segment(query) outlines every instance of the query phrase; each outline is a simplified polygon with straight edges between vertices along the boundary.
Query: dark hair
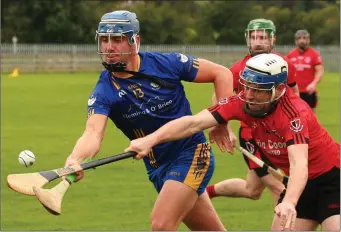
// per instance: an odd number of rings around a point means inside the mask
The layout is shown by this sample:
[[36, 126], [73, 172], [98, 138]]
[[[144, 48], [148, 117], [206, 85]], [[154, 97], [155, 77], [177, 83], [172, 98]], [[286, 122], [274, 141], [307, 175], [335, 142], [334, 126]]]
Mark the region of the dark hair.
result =
[[299, 29], [301, 30], [297, 30], [295, 34], [295, 38], [296, 38], [302, 35], [305, 36], [310, 37], [310, 35], [308, 31], [304, 29]]

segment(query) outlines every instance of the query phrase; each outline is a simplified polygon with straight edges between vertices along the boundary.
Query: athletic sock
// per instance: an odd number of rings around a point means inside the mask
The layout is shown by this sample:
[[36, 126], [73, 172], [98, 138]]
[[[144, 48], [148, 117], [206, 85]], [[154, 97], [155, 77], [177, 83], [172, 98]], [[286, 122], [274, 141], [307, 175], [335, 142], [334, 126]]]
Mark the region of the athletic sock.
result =
[[216, 193], [214, 187], [214, 185], [211, 185], [207, 187], [206, 190], [210, 198], [212, 198], [216, 197]]

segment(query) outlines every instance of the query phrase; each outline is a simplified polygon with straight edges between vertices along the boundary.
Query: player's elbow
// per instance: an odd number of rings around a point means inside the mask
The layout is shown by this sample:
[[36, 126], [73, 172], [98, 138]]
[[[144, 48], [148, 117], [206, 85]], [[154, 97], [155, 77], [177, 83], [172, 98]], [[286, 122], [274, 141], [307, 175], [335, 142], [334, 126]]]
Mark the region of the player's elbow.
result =
[[229, 91], [228, 92], [228, 96], [231, 96], [233, 93], [233, 75], [231, 71], [229, 69], [219, 65], [220, 68], [215, 72], [217, 72], [215, 76], [214, 82], [215, 86], [223, 86], [225, 90]]
[[227, 68], [220, 65], [217, 66], [220, 67], [216, 70], [215, 81], [216, 83], [216, 81], [220, 82], [224, 82], [226, 84], [232, 85], [233, 83], [233, 75], [231, 71]]

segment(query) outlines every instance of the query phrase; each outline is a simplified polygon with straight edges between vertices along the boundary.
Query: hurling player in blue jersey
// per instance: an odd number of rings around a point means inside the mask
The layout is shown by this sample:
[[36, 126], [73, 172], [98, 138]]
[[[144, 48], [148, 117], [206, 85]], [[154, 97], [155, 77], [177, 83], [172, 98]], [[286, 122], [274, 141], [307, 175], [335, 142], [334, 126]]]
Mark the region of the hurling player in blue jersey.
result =
[[[81, 162], [87, 157], [94, 157], [100, 148], [108, 118], [131, 140], [148, 135], [170, 121], [192, 113], [181, 81], [204, 83], [213, 82], [219, 100], [232, 95], [232, 74], [227, 68], [209, 61], [177, 53], [138, 52], [140, 44], [139, 25], [136, 14], [128, 11], [116, 11], [106, 14], [102, 17], [97, 30], [98, 50], [106, 70], [102, 72], [96, 85], [88, 100], [88, 118], [85, 131], [76, 144], [73, 151], [67, 159], [66, 166]], [[151, 230], [176, 230], [181, 222], [185, 223], [190, 230], [213, 230], [217, 231], [225, 229], [210, 201], [205, 189], [211, 178], [214, 170], [214, 157], [209, 143], [206, 142], [203, 132], [198, 132], [191, 137], [158, 145], [143, 159], [146, 167], [148, 176], [159, 194], [154, 206], [151, 216]], [[226, 149], [232, 151], [232, 144], [226, 138]], [[78, 180], [82, 178], [85, 173], [79, 172]]]

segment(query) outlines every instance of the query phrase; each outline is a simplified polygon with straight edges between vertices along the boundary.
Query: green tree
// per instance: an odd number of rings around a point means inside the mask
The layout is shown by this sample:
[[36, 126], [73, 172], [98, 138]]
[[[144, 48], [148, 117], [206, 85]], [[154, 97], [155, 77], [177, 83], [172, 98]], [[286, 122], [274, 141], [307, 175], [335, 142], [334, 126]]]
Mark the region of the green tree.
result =
[[12, 0], [2, 0], [1, 17], [2, 29], [1, 34], [3, 43], [11, 43], [12, 36], [16, 35], [21, 43], [94, 43], [95, 32], [101, 16], [105, 13], [121, 9], [131, 10], [136, 13], [141, 25], [141, 36], [143, 44], [245, 44], [244, 32], [247, 24], [250, 20], [257, 18], [267, 18], [273, 20], [277, 28], [277, 44], [292, 44], [295, 31], [302, 28], [308, 29], [315, 44], [339, 44], [340, 24], [340, 15], [339, 2], [334, 0], [324, 1], [310, 1], [306, 0], [294, 1], [239, 1], [235, 0], [219, 1], [140, 1], [70, 0], [59, 1], [29, 0], [24, 1]]
[[43, 1], [27, 0], [24, 5], [22, 1], [15, 1], [8, 4], [4, 10], [5, 11], [1, 16], [3, 29], [2, 32], [2, 36], [3, 42], [10, 42], [13, 35], [16, 35], [21, 43], [93, 43], [96, 28], [101, 14], [100, 1], [94, 1], [88, 2], [67, 0], [65, 1]]
[[315, 9], [309, 12], [304, 22], [304, 26], [308, 29], [311, 35], [311, 39], [313, 43], [318, 44], [339, 44], [340, 38], [340, 8], [335, 5], [329, 5], [319, 10]]
[[191, 15], [191, 14], [195, 15], [201, 9], [193, 6], [194, 3], [190, 1], [176, 1], [174, 2], [139, 2], [130, 6], [129, 9], [136, 13], [140, 22], [141, 33], [142, 42], [145, 44], [180, 44], [195, 43], [198, 36], [195, 24], [197, 22]]

